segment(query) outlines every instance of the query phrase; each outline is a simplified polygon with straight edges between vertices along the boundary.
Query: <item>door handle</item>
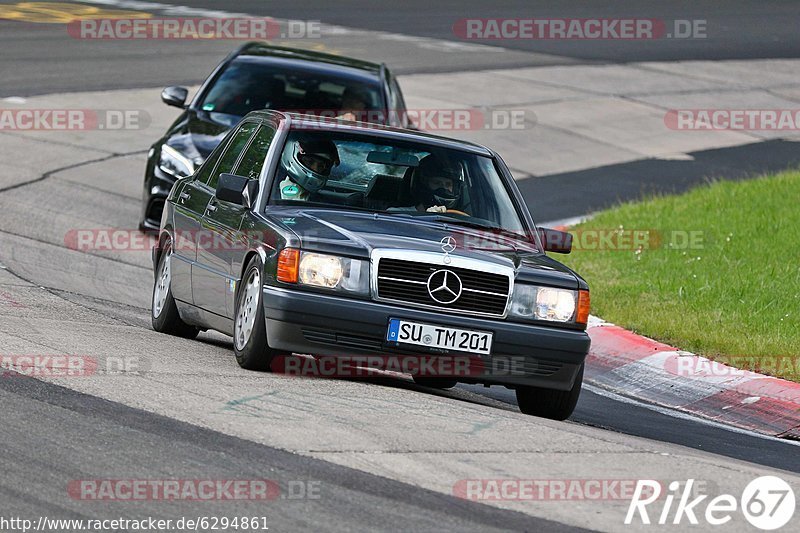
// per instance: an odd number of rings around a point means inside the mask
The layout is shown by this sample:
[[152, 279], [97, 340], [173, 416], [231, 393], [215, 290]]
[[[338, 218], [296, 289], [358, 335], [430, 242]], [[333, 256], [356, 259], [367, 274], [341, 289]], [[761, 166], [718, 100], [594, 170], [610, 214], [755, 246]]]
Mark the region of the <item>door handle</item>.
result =
[[217, 206], [215, 205], [213, 200], [211, 200], [207, 207], [207, 211], [214, 213], [217, 209]]
[[179, 196], [180, 199], [183, 200], [189, 200], [191, 197], [191, 195], [185, 192], [181, 192]]

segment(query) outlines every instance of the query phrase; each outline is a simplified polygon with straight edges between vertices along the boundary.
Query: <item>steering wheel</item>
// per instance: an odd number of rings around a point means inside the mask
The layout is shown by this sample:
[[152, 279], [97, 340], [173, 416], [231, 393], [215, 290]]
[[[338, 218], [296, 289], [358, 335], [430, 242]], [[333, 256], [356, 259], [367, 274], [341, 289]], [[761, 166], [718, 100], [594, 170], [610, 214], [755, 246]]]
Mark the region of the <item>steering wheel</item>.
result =
[[447, 209], [445, 212], [449, 214], [456, 214], [465, 216], [469, 217], [470, 215], [462, 211], [454, 209]]

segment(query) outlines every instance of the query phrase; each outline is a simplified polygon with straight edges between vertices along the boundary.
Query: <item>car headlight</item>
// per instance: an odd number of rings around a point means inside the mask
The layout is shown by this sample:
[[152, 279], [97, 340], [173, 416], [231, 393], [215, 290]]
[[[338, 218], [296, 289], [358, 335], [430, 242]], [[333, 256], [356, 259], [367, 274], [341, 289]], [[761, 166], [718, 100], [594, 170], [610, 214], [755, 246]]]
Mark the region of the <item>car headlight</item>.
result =
[[301, 257], [299, 271], [299, 281], [304, 284], [328, 288], [334, 288], [341, 282], [343, 275], [342, 259], [338, 257], [313, 253], [303, 253]]
[[584, 290], [579, 291], [522, 284], [516, 284], [514, 290], [510, 311], [511, 316], [525, 319], [562, 322], [587, 323], [589, 310], [589, 292]]
[[369, 262], [361, 260], [311, 252], [300, 252], [297, 264], [296, 276], [291, 276], [290, 256], [296, 256], [297, 250], [287, 248], [282, 251], [279, 265], [278, 280], [288, 282], [296, 282], [308, 286], [367, 295], [369, 294]]
[[162, 145], [159, 163], [159, 168], [166, 173], [177, 178], [187, 177], [193, 174], [195, 170], [193, 162], [175, 149], [167, 145]]

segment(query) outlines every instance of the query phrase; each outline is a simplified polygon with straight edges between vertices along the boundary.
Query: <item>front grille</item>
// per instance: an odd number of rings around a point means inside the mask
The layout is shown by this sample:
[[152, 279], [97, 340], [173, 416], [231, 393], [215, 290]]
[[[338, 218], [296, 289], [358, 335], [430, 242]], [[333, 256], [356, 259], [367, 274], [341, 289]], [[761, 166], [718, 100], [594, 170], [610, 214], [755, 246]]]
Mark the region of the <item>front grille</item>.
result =
[[[379, 298], [407, 302], [412, 304], [430, 306], [445, 310], [500, 316], [504, 316], [510, 289], [510, 276], [463, 268], [409, 261], [383, 257], [378, 263], [377, 286]], [[451, 303], [442, 303], [432, 298], [428, 290], [428, 278], [437, 270], [445, 270], [457, 275], [461, 279], [462, 291], [460, 297]]]
[[345, 335], [335, 331], [307, 329], [303, 327], [302, 332], [305, 339], [311, 342], [330, 345], [338, 345], [356, 349], [370, 350], [376, 352], [380, 350], [382, 346], [382, 341], [369, 338], [349, 335]]

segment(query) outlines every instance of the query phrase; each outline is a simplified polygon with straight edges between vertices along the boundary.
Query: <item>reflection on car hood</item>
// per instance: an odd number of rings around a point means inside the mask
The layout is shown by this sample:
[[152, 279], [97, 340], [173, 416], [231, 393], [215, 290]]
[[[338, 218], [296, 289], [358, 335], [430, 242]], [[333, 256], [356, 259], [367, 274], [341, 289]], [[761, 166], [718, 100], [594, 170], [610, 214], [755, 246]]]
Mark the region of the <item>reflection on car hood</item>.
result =
[[495, 264], [513, 267], [517, 271], [517, 280], [563, 287], [577, 288], [579, 284], [576, 275], [568, 268], [538, 251], [533, 243], [487, 231], [414, 219], [409, 217], [327, 209], [271, 207], [268, 218], [296, 234], [303, 249], [336, 254], [367, 258], [374, 248], [406, 249], [431, 252], [444, 256], [441, 240], [452, 236], [456, 241], [456, 248], [450, 255], [473, 258]]
[[166, 143], [179, 151], [198, 165], [204, 161], [221, 141], [230, 129], [238, 123], [240, 117], [212, 113], [187, 111], [183, 120], [177, 123], [172, 134]]

